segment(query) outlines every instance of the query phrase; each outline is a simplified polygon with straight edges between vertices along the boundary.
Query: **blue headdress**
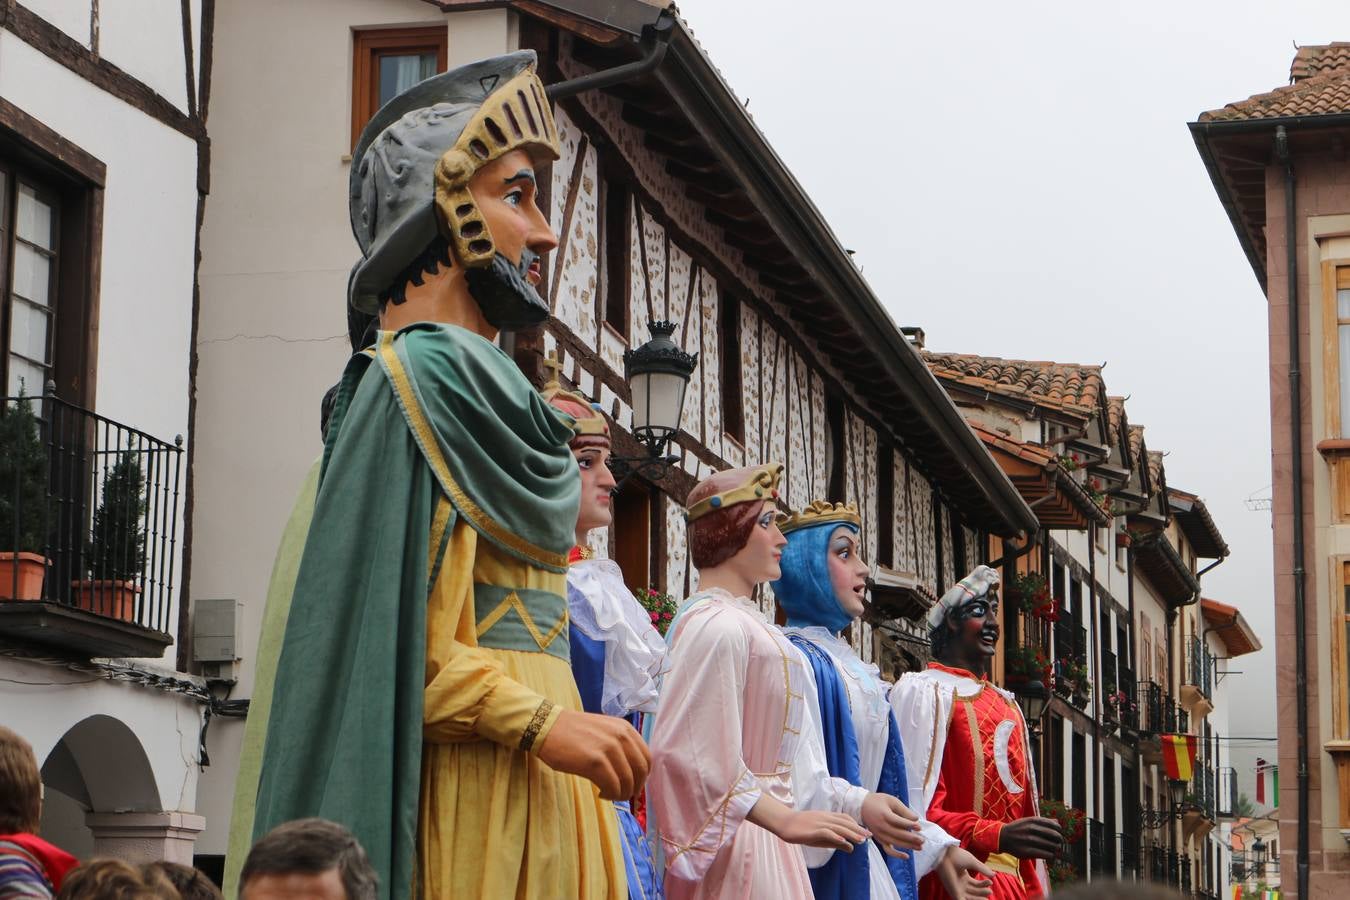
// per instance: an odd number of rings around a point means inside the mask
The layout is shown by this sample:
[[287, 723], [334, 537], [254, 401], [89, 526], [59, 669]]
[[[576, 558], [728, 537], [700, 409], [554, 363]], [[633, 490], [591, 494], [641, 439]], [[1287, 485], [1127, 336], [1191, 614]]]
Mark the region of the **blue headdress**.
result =
[[829, 539], [838, 526], [849, 527], [856, 535], [860, 530], [860, 518], [856, 505], [831, 504], [824, 501], [816, 501], [800, 512], [789, 517], [780, 517], [779, 525], [788, 541], [781, 560], [781, 577], [771, 584], [776, 598], [787, 614], [787, 624], [791, 627], [822, 626], [833, 632], [841, 631], [852, 622], [852, 617], [841, 608], [835, 596], [828, 569]]

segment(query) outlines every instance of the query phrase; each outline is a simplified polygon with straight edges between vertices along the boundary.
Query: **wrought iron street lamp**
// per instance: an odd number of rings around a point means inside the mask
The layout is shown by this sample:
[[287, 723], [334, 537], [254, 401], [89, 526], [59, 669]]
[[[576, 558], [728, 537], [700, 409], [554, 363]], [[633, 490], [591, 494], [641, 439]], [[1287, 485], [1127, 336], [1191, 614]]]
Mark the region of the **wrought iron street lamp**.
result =
[[1267, 845], [1259, 836], [1253, 843], [1251, 849], [1253, 857], [1255, 877], [1259, 879], [1264, 878], [1265, 870], [1265, 866], [1267, 859]]
[[635, 349], [625, 351], [624, 358], [626, 379], [631, 391], [633, 416], [631, 432], [647, 454], [630, 457], [611, 457], [610, 467], [620, 483], [639, 472], [654, 480], [659, 480], [680, 457], [665, 453], [669, 444], [679, 430], [686, 390], [698, 362], [698, 354], [685, 353], [672, 339], [676, 326], [667, 320], [648, 323], [652, 338]]
[[1140, 820], [1143, 827], [1147, 829], [1156, 829], [1173, 820], [1182, 818], [1186, 811], [1184, 807], [1187, 785], [1187, 781], [1170, 779], [1167, 783], [1168, 796], [1171, 808], [1167, 810], [1158, 810], [1146, 809], [1140, 812]]
[[1029, 730], [1035, 733], [1039, 733], [1040, 723], [1049, 704], [1050, 698], [1049, 693], [1043, 682], [1038, 679], [1034, 679], [1012, 685], [1012, 690], [1018, 704], [1022, 711]]

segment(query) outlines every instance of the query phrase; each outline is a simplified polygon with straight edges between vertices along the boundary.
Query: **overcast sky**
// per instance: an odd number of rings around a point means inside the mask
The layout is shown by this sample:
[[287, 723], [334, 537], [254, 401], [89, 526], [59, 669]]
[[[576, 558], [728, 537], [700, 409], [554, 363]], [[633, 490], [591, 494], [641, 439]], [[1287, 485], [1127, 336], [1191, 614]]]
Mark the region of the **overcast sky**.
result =
[[[855, 258], [898, 324], [923, 326], [930, 349], [1105, 365], [1108, 392], [1128, 396], [1128, 420], [1145, 427], [1149, 449], [1165, 451], [1168, 484], [1203, 496], [1233, 552], [1228, 561], [1204, 577], [1205, 594], [1240, 607], [1267, 648], [1230, 664], [1244, 703], [1232, 711], [1231, 735], [1275, 735], [1271, 514], [1248, 509], [1245, 499], [1271, 496], [1266, 302], [1214, 191], [1186, 127], [1199, 113], [1286, 84], [1295, 46], [1350, 38], [1350, 13], [1341, 2], [1001, 2], [901, 4], [844, 0], [795, 6], [761, 0], [680, 0], [680, 11], [716, 65]], [[1258, 752], [1273, 759], [1273, 745], [1245, 745], [1244, 791], [1251, 793], [1250, 761]]]

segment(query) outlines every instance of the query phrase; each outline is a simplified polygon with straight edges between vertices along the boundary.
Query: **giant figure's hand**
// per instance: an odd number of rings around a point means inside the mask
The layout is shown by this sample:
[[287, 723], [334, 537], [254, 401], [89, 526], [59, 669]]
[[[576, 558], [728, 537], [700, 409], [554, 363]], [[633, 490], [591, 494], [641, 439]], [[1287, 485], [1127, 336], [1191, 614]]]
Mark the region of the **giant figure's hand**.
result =
[[923, 845], [923, 839], [919, 832], [918, 816], [895, 796], [881, 793], [870, 793], [863, 802], [861, 812], [862, 823], [879, 843], [884, 852], [896, 858], [908, 858], [904, 850], [919, 850]]
[[771, 832], [787, 843], [852, 852], [855, 846], [868, 838], [869, 834], [851, 817], [842, 813], [811, 811], [797, 811], [764, 793], [747, 814], [746, 819]]
[[952, 844], [946, 850], [943, 857], [934, 870], [951, 900], [983, 900], [991, 896], [993, 872], [968, 851], [958, 845]]
[[584, 777], [596, 784], [602, 797], [609, 800], [629, 800], [641, 790], [646, 780], [650, 766], [650, 752], [636, 730], [625, 720], [612, 716], [563, 710], [537, 752], [541, 760], [555, 770]]
[[1062, 828], [1057, 820], [1043, 817], [1026, 817], [1003, 825], [999, 839], [999, 850], [1013, 855], [1021, 859], [1040, 859], [1047, 860], [1053, 858], [1059, 850], [1063, 839]]

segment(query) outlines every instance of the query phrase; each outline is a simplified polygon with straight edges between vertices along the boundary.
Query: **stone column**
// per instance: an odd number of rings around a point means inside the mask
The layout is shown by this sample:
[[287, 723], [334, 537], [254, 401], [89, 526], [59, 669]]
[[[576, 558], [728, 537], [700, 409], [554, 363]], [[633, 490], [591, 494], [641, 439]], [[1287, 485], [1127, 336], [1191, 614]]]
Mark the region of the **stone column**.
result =
[[192, 866], [195, 838], [205, 827], [205, 818], [190, 812], [167, 812], [88, 813], [84, 818], [94, 838], [96, 856], [111, 856], [133, 863], [139, 863], [164, 860]]

